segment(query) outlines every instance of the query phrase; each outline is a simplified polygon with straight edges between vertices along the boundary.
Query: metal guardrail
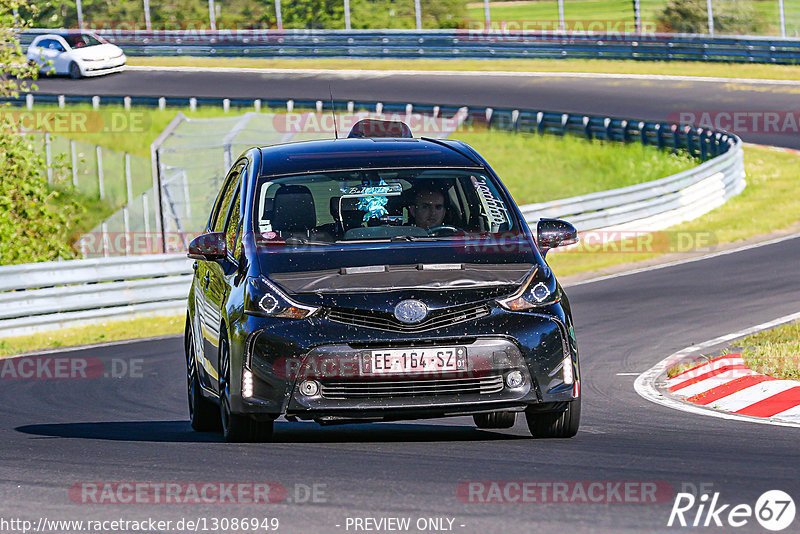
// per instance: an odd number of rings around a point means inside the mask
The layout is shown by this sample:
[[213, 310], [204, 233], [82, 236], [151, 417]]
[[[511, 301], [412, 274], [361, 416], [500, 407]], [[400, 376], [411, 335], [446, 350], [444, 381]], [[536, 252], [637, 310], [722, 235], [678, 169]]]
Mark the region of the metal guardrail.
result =
[[542, 218], [566, 218], [580, 231], [629, 228], [639, 231], [654, 231], [694, 218], [723, 204], [727, 199], [740, 193], [746, 185], [742, 145], [740, 139], [735, 135], [663, 123], [541, 112], [506, 111], [487, 112], [490, 128], [521, 132], [583, 135], [589, 139], [623, 142], [637, 141], [663, 149], [683, 150], [705, 161], [697, 167], [662, 179], [617, 189], [549, 202], [520, 206], [527, 223], [532, 224]]
[[[668, 150], [683, 150], [704, 161], [698, 167], [666, 178], [619, 189], [521, 207], [527, 222], [534, 223], [541, 217], [565, 217], [582, 230], [616, 228], [630, 228], [639, 231], [657, 230], [700, 215], [720, 205], [746, 187], [741, 140], [735, 135], [672, 124], [538, 111], [480, 109], [469, 110], [470, 120], [484, 122], [490, 129], [531, 133], [570, 134], [616, 142], [638, 142]], [[190, 282], [191, 262], [181, 255], [151, 255], [57, 262], [0, 267], [0, 338], [100, 320], [125, 318], [141, 314], [179, 314], [183, 312]], [[347, 109], [378, 108], [384, 112], [410, 113], [414, 111], [449, 116], [464, 108], [403, 104], [347, 103]], [[306, 107], [321, 110], [332, 104], [316, 101], [266, 102], [266, 106], [277, 109], [280, 105], [294, 110]], [[167, 99], [142, 99], [151, 105], [166, 105]], [[171, 105], [185, 105], [188, 99], [170, 99]], [[52, 95], [53, 99], [65, 104], [66, 98]], [[88, 97], [70, 97], [70, 101], [92, 99]], [[204, 103], [222, 103], [218, 100], [210, 99]], [[252, 105], [253, 100], [240, 103]], [[14, 103], [26, 103], [23, 98]]]
[[152, 255], [146, 256], [48, 262], [0, 267], [0, 337], [9, 337], [99, 321], [130, 318], [139, 315], [180, 315], [185, 311], [186, 299], [191, 281], [191, 261], [182, 255]]
[[[714, 36], [698, 34], [632, 33], [605, 33], [566, 31], [442, 30], [187, 30], [144, 31], [138, 30], [97, 30], [100, 35], [120, 46], [130, 56], [304, 57], [361, 58], [454, 58], [477, 59], [515, 58], [552, 58], [709, 61], [790, 64], [800, 62], [800, 39], [750, 36]], [[36, 34], [54, 31], [36, 28], [21, 35], [21, 43], [26, 47]]]

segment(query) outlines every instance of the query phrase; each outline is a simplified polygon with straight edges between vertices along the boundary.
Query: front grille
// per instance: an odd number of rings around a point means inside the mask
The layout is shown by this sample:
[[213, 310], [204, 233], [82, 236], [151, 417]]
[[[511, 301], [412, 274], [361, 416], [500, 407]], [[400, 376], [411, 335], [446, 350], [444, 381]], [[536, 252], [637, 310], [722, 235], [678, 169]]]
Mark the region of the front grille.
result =
[[503, 391], [503, 377], [499, 375], [471, 378], [448, 378], [421, 380], [364, 380], [324, 381], [321, 385], [320, 391], [322, 396], [329, 399], [337, 399], [341, 400], [377, 397], [390, 397], [432, 395], [489, 394]]
[[489, 305], [485, 304], [473, 304], [434, 311], [424, 320], [415, 324], [405, 324], [399, 321], [392, 313], [368, 310], [333, 308], [328, 309], [325, 315], [328, 320], [349, 325], [405, 333], [422, 332], [484, 317], [490, 313]]

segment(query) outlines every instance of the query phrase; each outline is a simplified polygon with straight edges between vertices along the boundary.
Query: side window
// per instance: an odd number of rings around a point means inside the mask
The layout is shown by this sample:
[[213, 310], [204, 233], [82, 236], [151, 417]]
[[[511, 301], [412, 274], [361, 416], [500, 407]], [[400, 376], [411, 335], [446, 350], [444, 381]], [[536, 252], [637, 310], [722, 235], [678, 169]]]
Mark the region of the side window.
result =
[[233, 254], [234, 259], [238, 259], [237, 242], [237, 234], [240, 224], [240, 208], [241, 204], [240, 199], [240, 188], [237, 183], [236, 192], [225, 229], [226, 235], [226, 242], [227, 250]]
[[229, 174], [223, 189], [220, 194], [215, 205], [214, 212], [210, 227], [212, 232], [220, 232], [224, 231], [225, 224], [228, 210], [237, 187], [239, 175], [244, 165], [237, 165]]

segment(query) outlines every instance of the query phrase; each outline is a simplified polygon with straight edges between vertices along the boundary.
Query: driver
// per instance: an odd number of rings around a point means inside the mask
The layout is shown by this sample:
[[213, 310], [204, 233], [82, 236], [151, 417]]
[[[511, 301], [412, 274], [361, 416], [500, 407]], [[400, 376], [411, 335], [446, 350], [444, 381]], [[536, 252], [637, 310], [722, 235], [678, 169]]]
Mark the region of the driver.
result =
[[440, 191], [428, 188], [421, 188], [416, 191], [408, 208], [410, 214], [413, 218], [415, 225], [426, 230], [442, 225], [447, 212], [444, 194]]

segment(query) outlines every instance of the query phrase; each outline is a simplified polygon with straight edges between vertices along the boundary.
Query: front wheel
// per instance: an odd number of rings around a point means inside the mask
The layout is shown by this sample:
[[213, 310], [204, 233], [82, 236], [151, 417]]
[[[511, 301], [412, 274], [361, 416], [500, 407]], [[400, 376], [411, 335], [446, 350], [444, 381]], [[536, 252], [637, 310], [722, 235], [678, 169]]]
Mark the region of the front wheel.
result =
[[225, 440], [232, 443], [249, 442], [267, 442], [272, 440], [274, 424], [272, 420], [258, 421], [246, 415], [231, 413], [230, 402], [230, 379], [231, 375], [230, 354], [228, 343], [223, 337], [220, 341], [220, 359], [219, 363], [220, 377], [219, 383], [220, 389], [220, 419]]
[[474, 421], [478, 429], [504, 429], [513, 427], [516, 420], [516, 412], [499, 411], [473, 415]]
[[69, 64], [69, 77], [72, 79], [78, 79], [82, 77], [82, 74], [79, 65], [75, 62], [74, 61]]
[[187, 386], [189, 414], [191, 426], [195, 431], [206, 432], [220, 431], [220, 423], [216, 405], [203, 396], [197, 370], [191, 326], [187, 315], [185, 335], [185, 347], [187, 371]]
[[538, 413], [530, 410], [526, 410], [526, 419], [530, 432], [534, 438], [570, 438], [576, 435], [580, 424], [581, 404], [581, 397], [569, 402], [565, 410], [561, 412], [550, 412]]

